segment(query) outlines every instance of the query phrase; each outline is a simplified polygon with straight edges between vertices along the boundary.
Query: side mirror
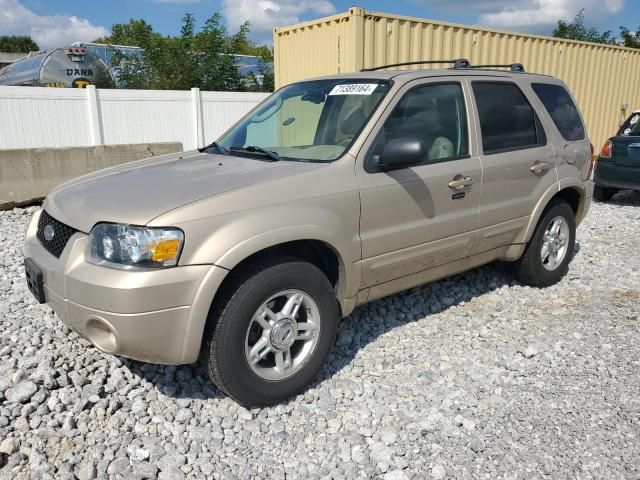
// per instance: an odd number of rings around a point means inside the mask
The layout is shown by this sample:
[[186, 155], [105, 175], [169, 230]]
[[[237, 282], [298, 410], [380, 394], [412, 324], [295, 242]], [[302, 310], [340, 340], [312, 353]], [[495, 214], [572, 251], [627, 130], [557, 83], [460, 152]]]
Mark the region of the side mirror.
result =
[[382, 171], [404, 168], [416, 165], [421, 163], [427, 158], [427, 152], [424, 143], [420, 140], [400, 138], [389, 141], [385, 146], [379, 158], [379, 164]]

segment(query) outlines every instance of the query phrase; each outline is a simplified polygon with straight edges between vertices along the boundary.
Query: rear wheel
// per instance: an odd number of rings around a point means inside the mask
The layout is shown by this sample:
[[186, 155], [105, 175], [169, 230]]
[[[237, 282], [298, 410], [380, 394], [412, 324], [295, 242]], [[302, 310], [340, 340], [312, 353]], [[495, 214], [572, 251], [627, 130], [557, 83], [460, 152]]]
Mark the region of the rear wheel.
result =
[[513, 262], [507, 265], [518, 281], [526, 285], [538, 287], [545, 287], [557, 283], [567, 273], [574, 249], [576, 228], [574, 211], [564, 200], [553, 200], [547, 207], [538, 223], [532, 238], [528, 244], [523, 255], [518, 261]]
[[609, 201], [612, 197], [617, 191], [616, 189], [596, 186], [594, 188], [594, 197], [596, 201], [600, 202], [604, 202]]
[[301, 391], [312, 381], [324, 364], [334, 342], [339, 314], [336, 299], [330, 283], [323, 273], [312, 264], [294, 259], [283, 259], [265, 264], [257, 265], [236, 276], [218, 304], [214, 305], [205, 336], [204, 347], [210, 376], [214, 383], [239, 403], [246, 406], [268, 405], [280, 402]]

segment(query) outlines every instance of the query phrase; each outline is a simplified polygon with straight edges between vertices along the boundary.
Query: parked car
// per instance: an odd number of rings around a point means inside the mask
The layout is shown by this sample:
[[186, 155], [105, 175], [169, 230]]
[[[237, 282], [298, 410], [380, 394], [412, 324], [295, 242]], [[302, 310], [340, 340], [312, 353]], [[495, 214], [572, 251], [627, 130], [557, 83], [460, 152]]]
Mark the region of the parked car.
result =
[[581, 116], [564, 82], [547, 76], [478, 68], [457, 60], [454, 68], [441, 70], [375, 71], [337, 75], [295, 83], [279, 89], [206, 149], [138, 161], [84, 176], [52, 190], [28, 227], [25, 244], [27, 283], [37, 300], [48, 303], [65, 323], [104, 352], [146, 361], [170, 364], [192, 363], [203, 356], [214, 384], [243, 405], [275, 404], [303, 390], [320, 371], [334, 343], [339, 319], [364, 303], [497, 260], [507, 261], [519, 282], [536, 287], [552, 286], [566, 274], [574, 249], [576, 227], [587, 214], [593, 193], [591, 148]]
[[622, 125], [616, 135], [607, 140], [601, 151], [595, 167], [594, 182], [595, 180], [594, 199], [604, 202], [610, 200], [613, 195], [619, 191], [624, 189], [640, 191], [640, 110], [634, 112]]

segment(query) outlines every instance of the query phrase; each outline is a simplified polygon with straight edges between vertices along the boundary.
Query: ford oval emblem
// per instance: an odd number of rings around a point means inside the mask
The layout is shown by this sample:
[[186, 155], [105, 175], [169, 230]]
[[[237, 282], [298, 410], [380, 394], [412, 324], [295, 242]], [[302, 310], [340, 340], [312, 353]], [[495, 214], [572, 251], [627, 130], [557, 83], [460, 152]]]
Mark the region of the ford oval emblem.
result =
[[54, 238], [55, 234], [55, 232], [54, 228], [50, 225], [46, 225], [44, 229], [44, 237], [46, 241], [50, 241]]

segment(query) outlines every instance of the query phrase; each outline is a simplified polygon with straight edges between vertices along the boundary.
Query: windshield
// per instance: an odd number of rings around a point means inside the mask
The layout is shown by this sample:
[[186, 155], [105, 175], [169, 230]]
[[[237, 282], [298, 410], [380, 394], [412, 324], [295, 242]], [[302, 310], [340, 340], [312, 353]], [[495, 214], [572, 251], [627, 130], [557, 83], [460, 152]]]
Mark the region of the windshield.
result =
[[640, 112], [636, 112], [627, 119], [621, 127], [618, 133], [619, 136], [640, 136]]
[[277, 91], [220, 138], [217, 144], [227, 150], [229, 155], [259, 155], [268, 152], [282, 159], [312, 161], [331, 161], [340, 157], [356, 138], [377, 106], [390, 88], [389, 81], [336, 79], [304, 82], [289, 85]]

